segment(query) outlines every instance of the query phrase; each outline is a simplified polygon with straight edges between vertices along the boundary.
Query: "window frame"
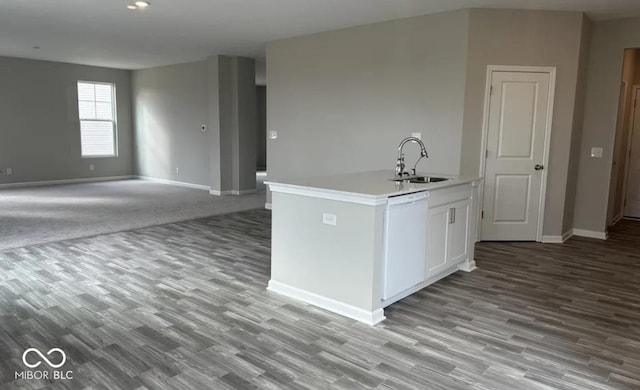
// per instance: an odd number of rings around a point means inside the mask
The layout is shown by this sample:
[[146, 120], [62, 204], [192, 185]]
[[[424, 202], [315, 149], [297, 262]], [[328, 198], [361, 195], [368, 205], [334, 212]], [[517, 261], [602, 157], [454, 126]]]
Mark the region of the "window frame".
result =
[[[93, 159], [94, 158], [109, 158], [118, 157], [118, 137], [117, 114], [116, 84], [113, 82], [91, 81], [85, 80], [78, 80], [76, 83], [76, 107], [78, 110], [78, 122], [79, 126], [78, 129], [80, 133], [80, 154], [81, 158]], [[78, 89], [80, 83], [88, 84], [109, 86], [111, 88], [112, 120], [100, 119], [88, 119], [80, 117], [80, 110], [79, 106], [80, 100]], [[114, 153], [105, 155], [83, 155], [82, 148], [82, 121], [93, 122], [107, 122], [112, 123], [113, 143], [113, 147]], [[93, 101], [95, 104], [95, 95]]]

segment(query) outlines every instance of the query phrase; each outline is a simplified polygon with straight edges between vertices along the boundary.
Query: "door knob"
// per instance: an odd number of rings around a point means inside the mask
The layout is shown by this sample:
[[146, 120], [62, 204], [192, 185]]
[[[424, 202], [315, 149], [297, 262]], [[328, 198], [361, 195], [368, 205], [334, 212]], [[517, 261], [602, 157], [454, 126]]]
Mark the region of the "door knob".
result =
[[536, 164], [534, 168], [535, 170], [540, 171], [538, 170], [543, 170], [544, 168], [544, 166], [539, 164]]

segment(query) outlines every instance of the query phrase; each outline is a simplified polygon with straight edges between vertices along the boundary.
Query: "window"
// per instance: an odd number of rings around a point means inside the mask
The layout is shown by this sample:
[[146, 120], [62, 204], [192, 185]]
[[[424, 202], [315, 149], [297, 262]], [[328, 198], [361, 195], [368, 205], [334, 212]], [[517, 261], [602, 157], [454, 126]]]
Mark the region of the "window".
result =
[[117, 155], [116, 140], [115, 88], [115, 84], [105, 83], [90, 82], [78, 81], [78, 102], [80, 126], [81, 144], [81, 153], [82, 157], [112, 157]]

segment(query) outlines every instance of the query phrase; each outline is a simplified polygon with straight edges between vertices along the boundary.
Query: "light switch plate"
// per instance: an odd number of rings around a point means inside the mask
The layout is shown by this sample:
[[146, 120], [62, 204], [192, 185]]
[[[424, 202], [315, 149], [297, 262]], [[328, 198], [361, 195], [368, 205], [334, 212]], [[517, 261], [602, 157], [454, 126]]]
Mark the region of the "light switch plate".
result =
[[12, 173], [12, 168], [7, 168], [6, 171], [6, 175], [12, 175], [13, 171]]
[[591, 150], [590, 156], [593, 158], [602, 158], [603, 156], [603, 148], [601, 147], [592, 147]]
[[270, 131], [269, 134], [269, 138], [274, 140], [278, 138], [278, 132], [276, 131]]
[[89, 167], [90, 171], [94, 171], [95, 167], [94, 164], [90, 164]]
[[417, 137], [415, 138], [421, 139], [421, 133], [419, 132], [415, 132], [417, 133], [412, 133], [411, 136], [413, 137]]
[[323, 223], [327, 225], [336, 226], [337, 224], [337, 217], [335, 214], [327, 213], [323, 213]]

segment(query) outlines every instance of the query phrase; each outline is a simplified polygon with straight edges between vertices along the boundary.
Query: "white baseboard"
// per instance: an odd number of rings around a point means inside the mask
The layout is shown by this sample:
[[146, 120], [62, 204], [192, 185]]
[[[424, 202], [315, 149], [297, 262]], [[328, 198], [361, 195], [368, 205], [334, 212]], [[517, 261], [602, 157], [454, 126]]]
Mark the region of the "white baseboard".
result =
[[265, 203], [265, 209], [272, 210], [272, 203]]
[[223, 191], [215, 190], [211, 190], [208, 192], [212, 195], [220, 196], [231, 195], [232, 193], [232, 191]]
[[542, 238], [541, 242], [544, 243], [563, 243], [563, 237], [559, 235], [543, 235]]
[[42, 181], [26, 182], [14, 183], [0, 184], [0, 188], [10, 188], [27, 187], [40, 186], [51, 185], [70, 184], [83, 183], [98, 182], [109, 181], [126, 180], [138, 178], [133, 175], [128, 175], [126, 176], [116, 176], [102, 177], [82, 178], [70, 179], [52, 180]]
[[255, 189], [249, 189], [247, 190], [233, 190], [232, 189], [231, 194], [236, 195], [244, 195], [256, 193], [258, 191]]
[[605, 240], [608, 238], [608, 232], [601, 232], [574, 228], [573, 231], [573, 235], [590, 238]]
[[468, 260], [458, 265], [457, 269], [466, 272], [471, 272], [477, 269], [477, 268], [475, 260]]
[[543, 234], [541, 243], [563, 243], [565, 242], [574, 235], [574, 233], [573, 229], [571, 229], [567, 231], [561, 236], [557, 235], [544, 235]]
[[301, 301], [308, 303], [355, 320], [366, 324], [372, 326], [386, 319], [383, 308], [379, 308], [373, 311], [370, 311], [341, 302], [279, 282], [270, 279], [267, 290]]
[[252, 189], [250, 190], [239, 190], [241, 191], [235, 190], [227, 190], [223, 191], [215, 190], [209, 190], [210, 194], [213, 195], [219, 196], [232, 195], [238, 195], [238, 196], [256, 193], [257, 191], [256, 189]]
[[195, 184], [184, 182], [169, 180], [165, 179], [155, 178], [144, 176], [136, 176], [140, 179], [163, 184], [173, 185], [177, 186], [190, 188], [204, 190], [208, 190], [211, 188], [208, 186]]
[[574, 229], [570, 229], [564, 233], [562, 237], [563, 242], [565, 242], [569, 239], [574, 235]]

